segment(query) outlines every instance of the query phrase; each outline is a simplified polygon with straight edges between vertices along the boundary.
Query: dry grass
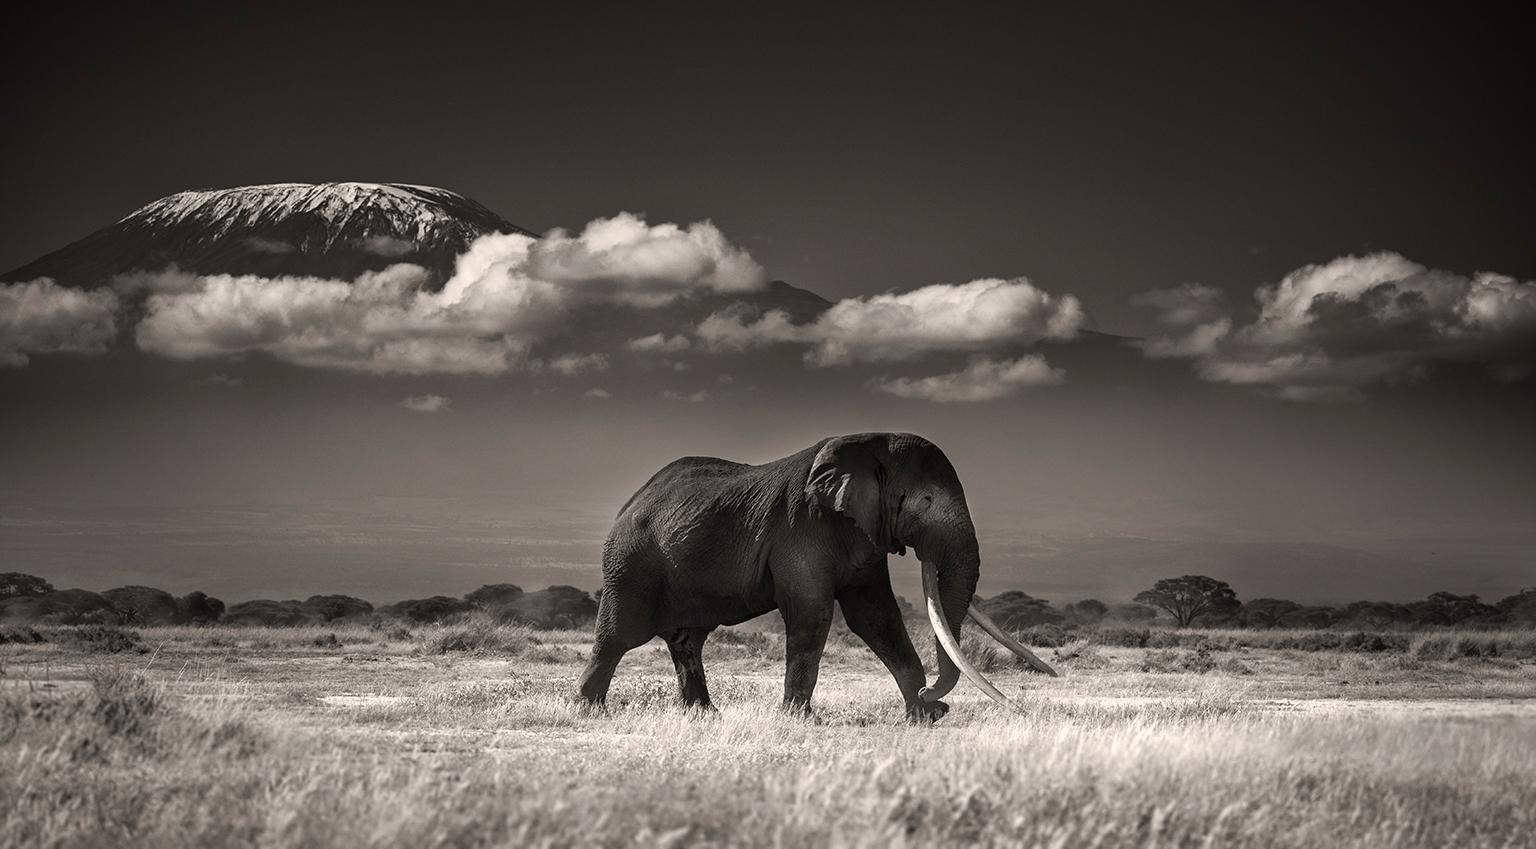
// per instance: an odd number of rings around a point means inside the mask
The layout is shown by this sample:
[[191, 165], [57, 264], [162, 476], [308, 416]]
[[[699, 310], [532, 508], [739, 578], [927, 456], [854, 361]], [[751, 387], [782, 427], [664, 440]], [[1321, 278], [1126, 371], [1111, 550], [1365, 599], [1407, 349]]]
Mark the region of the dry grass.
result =
[[[666, 649], [655, 644], [634, 651], [619, 669], [608, 715], [588, 716], [567, 701], [588, 637], [577, 632], [506, 632], [471, 624], [392, 635], [366, 629], [141, 628], [148, 654], [101, 656], [64, 641], [0, 645], [0, 845], [29, 847], [392, 846], [1001, 846], [1512, 847], [1536, 843], [1536, 665], [1502, 657], [1452, 651], [1373, 652], [1072, 646], [1061, 680], [1028, 675], [993, 657], [994, 679], [1021, 702], [1023, 714], [1005, 713], [961, 684], [950, 716], [932, 728], [905, 725], [893, 685], [867, 650], [840, 642], [829, 648], [814, 721], [779, 712], [781, 635], [730, 635], [706, 648], [718, 715], [680, 711]], [[1185, 669], [1184, 657], [1203, 654], [1213, 662]], [[1139, 671], [1160, 650], [1166, 668]]]

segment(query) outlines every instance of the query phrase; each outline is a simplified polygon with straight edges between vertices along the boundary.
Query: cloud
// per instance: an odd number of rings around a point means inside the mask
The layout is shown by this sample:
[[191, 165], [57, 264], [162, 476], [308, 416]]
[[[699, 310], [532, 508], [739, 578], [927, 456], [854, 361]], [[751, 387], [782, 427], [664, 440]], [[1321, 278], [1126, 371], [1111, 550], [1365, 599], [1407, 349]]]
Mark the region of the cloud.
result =
[[625, 347], [629, 350], [639, 352], [654, 352], [675, 353], [690, 349], [692, 344], [688, 337], [682, 334], [668, 337], [663, 331], [651, 335], [630, 340]]
[[602, 353], [591, 353], [587, 354], [567, 354], [556, 357], [548, 365], [553, 371], [566, 376], [573, 376], [585, 373], [606, 371], [609, 367], [609, 359], [607, 355]]
[[193, 381], [194, 385], [203, 386], [215, 386], [233, 388], [242, 386], [244, 382], [241, 378], [234, 377], [221, 373], [217, 373]]
[[599, 387], [595, 387], [587, 390], [583, 393], [584, 397], [596, 399], [607, 399], [611, 398], [611, 393], [605, 389]]
[[[650, 310], [693, 291], [741, 292], [762, 285], [763, 272], [746, 252], [730, 245], [711, 223], [649, 225], [634, 215], [623, 213], [613, 218], [593, 220], [575, 237], [559, 229], [538, 239], [516, 233], [481, 236], [457, 259], [454, 274], [437, 293], [426, 289], [427, 271], [406, 262], [349, 281], [313, 277], [197, 276], [171, 268], [152, 274], [125, 275], [115, 282], [120, 292], [147, 293], [144, 317], [134, 334], [142, 350], [182, 360], [261, 352], [294, 364], [386, 374], [495, 374], [541, 364], [532, 354], [538, 345], [568, 326], [572, 313], [591, 304]], [[567, 375], [607, 368], [606, 354], [570, 355], [555, 358], [548, 367]], [[687, 338], [660, 335], [659, 345], [676, 346]]]
[[1147, 291], [1131, 297], [1131, 304], [1156, 311], [1156, 321], [1168, 329], [1165, 333], [1153, 335], [1137, 343], [1149, 358], [1187, 358], [1200, 356], [1213, 352], [1217, 343], [1231, 331], [1231, 320], [1223, 315], [1224, 307], [1222, 293], [1212, 287], [1194, 283], [1187, 283], [1176, 287]]
[[742, 292], [762, 288], [767, 277], [747, 252], [731, 245], [711, 222], [698, 222], [682, 228], [674, 224], [648, 225], [639, 217], [625, 211], [611, 218], [590, 221], [577, 237], [557, 228], [529, 247], [528, 274], [538, 279], [580, 287], [600, 294], [600, 298], [642, 306], [657, 306], [697, 288], [725, 292]]
[[104, 352], [116, 335], [116, 313], [119, 302], [116, 293], [109, 289], [83, 290], [61, 287], [48, 277], [26, 282], [0, 285], [0, 367], [21, 367], [27, 365], [31, 354], [51, 353], [95, 354]]
[[1278, 283], [1256, 290], [1257, 317], [1241, 325], [1229, 316], [1216, 316], [1208, 296], [1197, 288], [1159, 291], [1138, 296], [1138, 303], [1161, 311], [1161, 320], [1177, 331], [1144, 341], [1146, 355], [1195, 359], [1197, 374], [1210, 381], [1259, 386], [1289, 400], [1334, 400], [1358, 398], [1369, 386], [1421, 378], [1439, 361], [1482, 365], [1500, 380], [1520, 380], [1536, 371], [1536, 283], [1484, 271], [1469, 276], [1423, 266], [1395, 253], [1385, 252], [1361, 256], [1347, 256], [1294, 270]]
[[151, 284], [145, 316], [136, 329], [137, 344], [145, 351], [177, 359], [195, 359], [261, 350], [294, 364], [380, 373], [499, 373], [526, 359], [530, 342], [517, 334], [531, 317], [517, 316], [506, 300], [514, 297], [537, 307], [538, 291], [514, 293], [494, 288], [424, 292], [425, 270], [415, 265], [400, 264], [347, 281], [305, 277], [210, 276], [201, 278], [199, 290], [165, 291]]
[[710, 394], [707, 390], [701, 389], [691, 393], [682, 393], [671, 390], [665, 390], [660, 393], [660, 397], [669, 400], [690, 403], [700, 403], [710, 399]]
[[1011, 360], [975, 359], [964, 369], [950, 373], [920, 378], [902, 377], [870, 381], [871, 389], [905, 398], [943, 403], [988, 401], [1014, 396], [1025, 388], [1063, 383], [1064, 372], [1049, 365], [1042, 356], [1030, 354]]
[[1156, 310], [1159, 323], [1174, 327], [1183, 327], [1208, 322], [1223, 315], [1223, 297], [1220, 291], [1212, 287], [1196, 283], [1186, 283], [1176, 287], [1152, 290], [1132, 296], [1130, 302], [1134, 305]]
[[412, 241], [384, 235], [374, 235], [352, 240], [351, 244], [364, 252], [387, 258], [401, 258], [414, 251], [416, 244]]
[[847, 299], [833, 305], [810, 323], [795, 325], [783, 311], [770, 311], [753, 322], [740, 308], [709, 315], [697, 328], [698, 335], [710, 350], [739, 350], [779, 343], [809, 344], [806, 361], [814, 367], [909, 360], [931, 352], [994, 350], [1009, 345], [1031, 344], [1044, 339], [1071, 339], [1085, 324], [1086, 316], [1074, 295], [1053, 296], [1020, 277], [1012, 280], [984, 279], [957, 285], [931, 285], [908, 292]]
[[417, 413], [430, 414], [440, 412], [448, 408], [451, 404], [451, 399], [441, 395], [431, 394], [409, 396], [400, 401], [400, 406]]

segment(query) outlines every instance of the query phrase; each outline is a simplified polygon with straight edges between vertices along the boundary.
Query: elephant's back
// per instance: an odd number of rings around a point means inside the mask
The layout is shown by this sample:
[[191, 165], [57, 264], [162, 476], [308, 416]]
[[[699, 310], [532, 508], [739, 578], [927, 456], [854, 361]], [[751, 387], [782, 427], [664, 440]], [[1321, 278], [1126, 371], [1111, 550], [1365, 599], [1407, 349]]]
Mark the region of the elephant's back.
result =
[[666, 502], [682, 499], [712, 498], [725, 482], [738, 480], [755, 467], [719, 458], [691, 456], [673, 461], [653, 475], [620, 509], [617, 517], [622, 518], [639, 510], [646, 510], [664, 506]]

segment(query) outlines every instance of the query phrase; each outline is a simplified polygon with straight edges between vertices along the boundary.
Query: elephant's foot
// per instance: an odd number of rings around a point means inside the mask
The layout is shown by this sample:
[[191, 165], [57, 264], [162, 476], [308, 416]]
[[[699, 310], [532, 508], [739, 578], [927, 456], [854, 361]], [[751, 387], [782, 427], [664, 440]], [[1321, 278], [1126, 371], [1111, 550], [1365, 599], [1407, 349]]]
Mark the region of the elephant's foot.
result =
[[926, 700], [920, 699], [907, 704], [906, 711], [908, 721], [915, 724], [931, 724], [943, 718], [949, 711], [949, 706], [946, 702], [939, 700]]
[[812, 724], [822, 724], [822, 720], [818, 713], [814, 710], [808, 700], [786, 699], [782, 704], [782, 710], [789, 716], [807, 721]]
[[608, 715], [608, 709], [605, 701], [594, 701], [579, 695], [572, 699], [572, 704], [576, 715], [583, 718], [598, 717], [604, 717]]

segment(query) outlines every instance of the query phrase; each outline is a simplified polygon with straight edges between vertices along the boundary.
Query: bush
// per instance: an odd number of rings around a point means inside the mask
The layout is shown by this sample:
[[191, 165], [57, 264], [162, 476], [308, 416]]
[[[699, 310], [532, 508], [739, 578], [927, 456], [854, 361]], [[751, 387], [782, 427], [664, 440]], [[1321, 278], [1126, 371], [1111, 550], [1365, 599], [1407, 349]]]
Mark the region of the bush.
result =
[[141, 635], [134, 631], [106, 625], [86, 625], [64, 630], [55, 635], [63, 637], [65, 642], [70, 643], [88, 652], [110, 654], [129, 652], [144, 653], [148, 651], [142, 644]]
[[341, 619], [353, 619], [365, 617], [372, 613], [374, 609], [372, 604], [362, 599], [344, 595], [316, 595], [308, 598], [299, 605], [299, 609], [306, 618], [320, 622], [331, 622]]
[[498, 584], [484, 585], [464, 596], [464, 600], [477, 608], [491, 610], [509, 603], [522, 596], [524, 592], [518, 585], [504, 583]]
[[720, 628], [711, 634], [710, 642], [722, 648], [733, 650], [746, 657], [765, 658], [783, 657], [783, 641], [781, 635], [767, 633], [759, 631], [749, 631], [730, 628]]
[[462, 599], [443, 596], [434, 596], [423, 599], [407, 599], [382, 608], [380, 612], [422, 624], [447, 623], [457, 621], [474, 608], [470, 603]]
[[979, 601], [977, 607], [1005, 629], [1016, 630], [1063, 622], [1065, 618], [1061, 612], [1056, 610], [1045, 600], [1032, 597], [1020, 591], [1007, 591], [992, 598]]
[[1145, 653], [1137, 667], [1140, 672], [1163, 673], [1186, 673], [1205, 674], [1216, 668], [1216, 661], [1208, 651], [1151, 650]]
[[106, 590], [102, 594], [119, 612], [122, 624], [144, 626], [177, 624], [180, 617], [176, 598], [169, 593], [152, 587], [133, 585]]
[[481, 655], [517, 655], [540, 643], [525, 625], [498, 623], [485, 615], [475, 615], [456, 624], [446, 626], [423, 636], [422, 651], [428, 654], [444, 654], [460, 652]]
[[32, 644], [48, 642], [42, 634], [30, 627], [24, 626], [0, 626], [0, 646], [7, 643], [16, 644]]
[[24, 623], [40, 623], [66, 625], [91, 624], [121, 624], [121, 614], [111, 601], [101, 594], [79, 589], [68, 589], [37, 596], [19, 595], [0, 599], [0, 619]]
[[1059, 648], [1067, 645], [1071, 638], [1070, 633], [1061, 626], [1053, 624], [1042, 624], [1026, 628], [1016, 633], [1016, 637], [1020, 642], [1030, 646], [1050, 648]]
[[165, 705], [159, 691], [138, 675], [115, 668], [98, 672], [91, 677], [96, 699], [93, 714], [109, 734], [128, 736], [145, 734], [164, 713]]
[[494, 609], [495, 617], [504, 622], [525, 624], [540, 629], [568, 629], [579, 628], [595, 619], [598, 605], [592, 595], [576, 587], [557, 585], [535, 592], [522, 594]]
[[1093, 632], [1095, 641], [1101, 645], [1112, 647], [1135, 648], [1143, 648], [1147, 647], [1151, 638], [1151, 629], [1144, 627], [1111, 626], [1113, 627], [1101, 627]]
[[221, 619], [225, 624], [259, 626], [289, 626], [307, 624], [309, 620], [302, 610], [299, 602], [292, 600], [279, 601], [263, 599], [257, 599], [236, 604], [228, 608]]

